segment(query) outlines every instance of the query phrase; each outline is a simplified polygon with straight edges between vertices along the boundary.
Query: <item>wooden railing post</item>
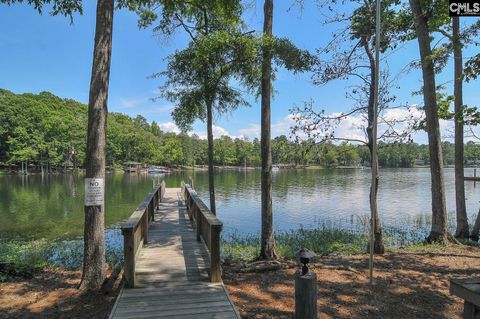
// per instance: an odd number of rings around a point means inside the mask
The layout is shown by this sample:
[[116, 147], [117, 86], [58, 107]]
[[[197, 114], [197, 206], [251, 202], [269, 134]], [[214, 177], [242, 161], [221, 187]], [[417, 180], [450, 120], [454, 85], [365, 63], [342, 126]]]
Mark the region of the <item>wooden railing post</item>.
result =
[[153, 203], [152, 201], [153, 208], [153, 212], [151, 220], [154, 221], [155, 212], [156, 212], [158, 205], [158, 190], [156, 190], [153, 197]]
[[152, 197], [152, 199], [148, 205], [148, 217], [149, 215], [148, 221], [153, 220], [155, 213], [155, 193]]
[[148, 239], [149, 215], [149, 209], [150, 205], [149, 204], [146, 208], [147, 211], [146, 212], [143, 216], [142, 224], [143, 242], [144, 244], [148, 243]]
[[165, 190], [166, 189], [166, 185], [164, 179], [161, 184], [161, 188], [160, 186], [161, 192], [160, 201], [163, 202]]
[[202, 226], [201, 217], [201, 213], [200, 209], [196, 206], [194, 206], [195, 219], [196, 229], [196, 235], [197, 241], [201, 242]]
[[210, 282], [219, 282], [222, 280], [221, 277], [222, 270], [221, 270], [220, 247], [220, 233], [223, 226], [214, 224], [210, 226], [210, 272], [211, 270], [210, 277]]
[[195, 213], [194, 209], [195, 207], [193, 200], [194, 199], [190, 196], [189, 195], [188, 201], [188, 205], [190, 210], [189, 211], [189, 218], [191, 222], [194, 218], [197, 218], [197, 215], [194, 215]]
[[122, 231], [124, 238], [124, 273], [126, 285], [127, 288], [134, 288], [135, 284], [135, 263], [136, 247], [134, 239], [133, 229], [123, 229]]
[[186, 186], [184, 189], [184, 194], [185, 206], [190, 215], [191, 204], [190, 201], [190, 196], [189, 191], [188, 193]]

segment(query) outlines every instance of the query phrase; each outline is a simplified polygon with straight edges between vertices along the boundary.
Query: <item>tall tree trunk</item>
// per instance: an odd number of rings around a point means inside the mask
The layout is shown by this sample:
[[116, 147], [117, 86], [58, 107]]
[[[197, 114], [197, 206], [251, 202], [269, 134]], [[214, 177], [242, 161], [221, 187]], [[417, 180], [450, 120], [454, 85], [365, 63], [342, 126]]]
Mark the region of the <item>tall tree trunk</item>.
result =
[[214, 146], [213, 135], [213, 113], [212, 106], [213, 108], [212, 102], [207, 102], [207, 129], [208, 151], [208, 173], [209, 185], [210, 205], [210, 209], [212, 213], [216, 215], [215, 193], [214, 182], [214, 159], [213, 150]]
[[452, 17], [453, 36], [452, 38], [454, 53], [454, 93], [455, 99], [454, 103], [455, 107], [455, 182], [456, 208], [456, 219], [457, 223], [456, 228], [455, 237], [464, 238], [469, 238], [469, 232], [468, 219], [466, 211], [464, 177], [464, 139], [463, 116], [463, 73], [462, 50], [462, 45], [460, 39], [460, 34], [459, 17]]
[[[94, 46], [93, 61], [89, 95], [88, 116], [87, 150], [86, 155], [86, 178], [94, 178], [105, 179], [105, 144], [107, 116], [107, 106], [111, 56], [114, 6], [114, 0], [98, 0], [97, 5], [96, 24]], [[85, 206], [84, 251], [83, 272], [80, 287], [86, 289], [99, 289], [104, 281], [105, 251], [104, 226], [104, 205], [97, 206]]]
[[[264, 46], [262, 61], [261, 98], [261, 159], [262, 163], [261, 182], [261, 220], [262, 224], [261, 235], [261, 247], [260, 258], [268, 260], [276, 258], [274, 234], [273, 229], [272, 198], [272, 165], [271, 142], [271, 80], [272, 66], [271, 68], [272, 53], [270, 48]], [[264, 16], [263, 37], [269, 39], [272, 35], [273, 13], [273, 0], [265, 0], [264, 5]]]
[[413, 14], [419, 47], [422, 66], [423, 82], [423, 91], [425, 110], [426, 122], [428, 134], [431, 178], [432, 208], [432, 226], [431, 231], [427, 239], [430, 242], [437, 241], [444, 242], [448, 241], [447, 216], [443, 168], [441, 141], [437, 109], [435, 75], [433, 62], [431, 56], [430, 35], [428, 30], [427, 21], [421, 7], [421, 0], [409, 0]]
[[480, 222], [480, 209], [479, 209], [471, 234], [471, 238], [473, 241], [477, 241], [479, 240]]
[[374, 254], [384, 254], [384, 246], [380, 220], [378, 212], [377, 200], [379, 177], [379, 166], [377, 153], [374, 149], [374, 141], [376, 140], [376, 136], [374, 136], [373, 123], [374, 125], [375, 91], [374, 84], [376, 80], [376, 67], [374, 55], [370, 49], [369, 44], [365, 37], [362, 40], [362, 44], [369, 59], [370, 67], [370, 74], [371, 80], [369, 88], [368, 113], [368, 125], [367, 129], [368, 141], [368, 147], [370, 152], [372, 180], [375, 178], [376, 182], [374, 187], [370, 186], [370, 208], [375, 220], [374, 227]]

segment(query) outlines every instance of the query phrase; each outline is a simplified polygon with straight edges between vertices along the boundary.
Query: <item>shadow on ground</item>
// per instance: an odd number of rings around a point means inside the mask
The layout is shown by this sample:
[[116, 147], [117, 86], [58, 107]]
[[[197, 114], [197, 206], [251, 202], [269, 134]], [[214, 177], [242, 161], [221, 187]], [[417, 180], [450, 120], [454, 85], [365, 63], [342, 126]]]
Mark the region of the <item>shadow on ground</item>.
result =
[[[479, 248], [452, 246], [447, 248], [426, 252], [397, 250], [375, 258], [375, 286], [368, 286], [368, 255], [359, 255], [344, 257], [323, 257], [318, 260], [319, 267], [314, 269], [318, 278], [318, 318], [461, 318], [463, 301], [449, 294], [449, 278], [463, 278], [480, 277], [480, 258], [478, 258]], [[233, 273], [226, 267], [225, 282], [234, 302], [244, 318], [294, 318], [294, 275], [295, 269], [291, 269], [258, 273]], [[322, 265], [329, 265], [329, 269], [322, 268]], [[345, 270], [348, 265], [353, 270]]]
[[51, 270], [46, 270], [37, 274], [31, 278], [14, 278], [6, 282], [0, 284], [0, 318], [73, 318], [86, 319], [107, 318], [110, 311], [114, 303], [119, 290], [119, 280], [114, 286], [113, 290], [107, 293], [101, 292], [84, 292], [76, 289], [80, 279], [81, 273], [77, 271]]

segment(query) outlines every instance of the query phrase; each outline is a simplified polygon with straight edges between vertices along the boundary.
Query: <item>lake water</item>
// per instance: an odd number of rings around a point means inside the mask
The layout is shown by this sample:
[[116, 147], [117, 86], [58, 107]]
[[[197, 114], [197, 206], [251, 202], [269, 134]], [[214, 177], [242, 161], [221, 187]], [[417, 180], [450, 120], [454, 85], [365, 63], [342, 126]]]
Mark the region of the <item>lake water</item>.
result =
[[[281, 170], [273, 175], [273, 198], [274, 222], [276, 230], [286, 230], [323, 225], [346, 228], [358, 228], [369, 213], [368, 198], [371, 172], [367, 169], [334, 169], [330, 170]], [[43, 176], [39, 175], [21, 176], [0, 175], [0, 238], [41, 239], [68, 239], [77, 238], [83, 234], [83, 177], [67, 174]], [[430, 172], [428, 168], [409, 169], [381, 169], [381, 176], [378, 203], [383, 225], [397, 227], [414, 227], [428, 231], [430, 219]], [[218, 172], [215, 178], [218, 216], [224, 223], [225, 234], [236, 232], [252, 234], [260, 230], [260, 170], [247, 171], [230, 171]], [[106, 179], [106, 212], [105, 219], [107, 228], [114, 228], [131, 214], [152, 187], [152, 179], [149, 175], [126, 174], [109, 174]], [[169, 174], [165, 179], [167, 187], [179, 187], [180, 181], [190, 175], [194, 178], [196, 190], [208, 204], [208, 185], [207, 172], [201, 171]], [[467, 211], [469, 216], [476, 214], [480, 205], [480, 185], [475, 189], [473, 182], [466, 182]], [[447, 207], [453, 218], [455, 206], [454, 197], [454, 170], [449, 167], [446, 172]], [[466, 175], [473, 175], [473, 169], [466, 169]]]

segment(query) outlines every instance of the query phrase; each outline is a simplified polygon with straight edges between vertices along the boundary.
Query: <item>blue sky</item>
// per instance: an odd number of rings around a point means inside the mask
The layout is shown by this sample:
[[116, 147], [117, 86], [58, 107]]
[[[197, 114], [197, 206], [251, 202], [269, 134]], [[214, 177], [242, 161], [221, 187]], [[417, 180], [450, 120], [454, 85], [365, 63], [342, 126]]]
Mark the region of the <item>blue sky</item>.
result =
[[[65, 98], [72, 98], [84, 103], [88, 102], [88, 95], [94, 35], [96, 1], [88, 0], [84, 2], [84, 15], [75, 15], [73, 26], [68, 18], [59, 16], [53, 17], [45, 13], [41, 16], [28, 5], [0, 6], [0, 86], [17, 93], [48, 91]], [[168, 40], [154, 35], [151, 30], [138, 30], [136, 15], [125, 10], [115, 12], [113, 48], [109, 100], [109, 110], [132, 115], [141, 114], [150, 121], [155, 120], [166, 130], [174, 129], [170, 113], [173, 106], [171, 102], [160, 99], [154, 102], [149, 99], [159, 95], [158, 88], [161, 84], [161, 79], [149, 79], [148, 75], [166, 69], [165, 58], [177, 49], [183, 48], [187, 42], [186, 36], [180, 32]], [[272, 135], [288, 134], [291, 121], [288, 117], [289, 109], [295, 104], [312, 99], [328, 113], [350, 110], [353, 102], [345, 98], [346, 82], [338, 81], [319, 87], [311, 84], [311, 74], [294, 75], [281, 69], [274, 84], [276, 91], [272, 105]], [[328, 42], [335, 27], [322, 25], [323, 15], [309, 0], [301, 13], [298, 8], [289, 9], [293, 0], [275, 1], [274, 24], [274, 34], [290, 38], [301, 48], [312, 50]], [[260, 119], [260, 102], [250, 97], [252, 107], [242, 108], [215, 121], [217, 135], [224, 134], [253, 137], [258, 134]], [[421, 104], [421, 96], [412, 96], [411, 92], [419, 89], [421, 85], [421, 72], [417, 70], [401, 76], [398, 83], [401, 89], [393, 92], [397, 97], [397, 103]], [[417, 42], [411, 42], [404, 45], [387, 59], [391, 73], [395, 74], [414, 59], [418, 59]], [[258, 1], [256, 6], [245, 12], [245, 20], [251, 29], [260, 31], [263, 23], [262, 1]], [[480, 98], [475, 89], [479, 82], [466, 84], [464, 99], [466, 104], [480, 106]], [[449, 81], [453, 71], [451, 62], [438, 79], [438, 84]], [[202, 136], [206, 130], [204, 122], [196, 122], [193, 129]], [[419, 134], [416, 141], [425, 142], [425, 135]], [[473, 55], [473, 48], [465, 52], [465, 57]], [[469, 21], [473, 18], [464, 18]]]

